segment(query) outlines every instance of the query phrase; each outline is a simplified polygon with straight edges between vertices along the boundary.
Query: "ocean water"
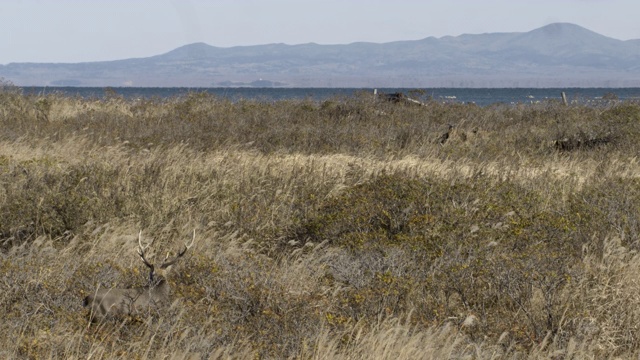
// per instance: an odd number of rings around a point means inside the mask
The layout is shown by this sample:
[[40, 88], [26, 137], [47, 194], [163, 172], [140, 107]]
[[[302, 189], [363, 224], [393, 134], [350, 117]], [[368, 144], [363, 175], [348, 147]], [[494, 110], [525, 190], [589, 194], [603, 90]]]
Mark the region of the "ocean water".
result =
[[[544, 102], [550, 99], [560, 100], [562, 91], [566, 93], [568, 100], [574, 103], [589, 104], [603, 104], [602, 97], [612, 94], [621, 100], [640, 100], [640, 88], [438, 88], [428, 89], [379, 88], [377, 93], [392, 93], [401, 92], [405, 95], [420, 101], [432, 100], [451, 103], [474, 103], [480, 106], [485, 106], [498, 103], [506, 104], [533, 103]], [[205, 92], [234, 101], [245, 100], [272, 101], [298, 99], [307, 99], [313, 101], [323, 101], [334, 98], [348, 97], [363, 93], [369, 93], [373, 95], [374, 89], [350, 88], [173, 88], [141, 88], [131, 87], [101, 88], [95, 87], [24, 87], [23, 91], [28, 94], [41, 94], [60, 93], [71, 96], [77, 96], [87, 98], [102, 98], [112, 91], [126, 98], [165, 98], [185, 95], [196, 92]]]

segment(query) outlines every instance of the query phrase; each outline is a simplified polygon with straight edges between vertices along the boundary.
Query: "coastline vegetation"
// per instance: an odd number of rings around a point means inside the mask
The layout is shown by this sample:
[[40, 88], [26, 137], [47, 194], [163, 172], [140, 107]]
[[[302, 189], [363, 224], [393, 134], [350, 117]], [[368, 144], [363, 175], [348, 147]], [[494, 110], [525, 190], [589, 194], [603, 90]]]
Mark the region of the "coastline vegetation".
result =
[[[640, 103], [614, 100], [600, 106], [565, 106], [555, 100], [538, 104], [478, 106], [429, 102], [424, 106], [374, 101], [370, 93], [318, 103], [308, 100], [266, 102], [247, 100], [233, 102], [202, 93], [167, 99], [125, 99], [114, 94], [101, 99], [27, 95], [6, 85], [0, 91], [0, 213], [0, 358], [190, 359], [210, 358], [397, 359], [625, 358], [639, 355], [640, 283]], [[146, 270], [135, 252], [139, 230], [155, 239], [156, 253], [182, 244], [196, 228], [196, 244], [171, 274], [173, 304], [151, 307], [142, 314], [113, 318], [91, 326], [81, 300], [99, 288], [144, 286]]]

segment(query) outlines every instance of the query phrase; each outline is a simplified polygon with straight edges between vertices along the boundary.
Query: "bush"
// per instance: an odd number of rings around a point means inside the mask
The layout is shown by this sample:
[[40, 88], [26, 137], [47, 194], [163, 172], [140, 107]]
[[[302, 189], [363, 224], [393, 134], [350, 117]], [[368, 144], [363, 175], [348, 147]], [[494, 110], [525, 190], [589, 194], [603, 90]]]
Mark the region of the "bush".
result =
[[[637, 141], [640, 108], [636, 102], [615, 102], [602, 107], [562, 106], [556, 103], [486, 107], [431, 103], [421, 107], [371, 101], [371, 95], [316, 103], [306, 100], [267, 103], [249, 100], [234, 102], [200, 93], [169, 99], [130, 100], [112, 95], [104, 99], [80, 99], [56, 95], [36, 96], [2, 92], [0, 96], [0, 300], [4, 323], [0, 355], [9, 358], [75, 357], [128, 358], [133, 353], [146, 358], [166, 357], [369, 358], [394, 348], [394, 359], [423, 353], [459, 357], [630, 357], [640, 349], [635, 333], [637, 313], [638, 221]], [[146, 285], [147, 271], [135, 252], [138, 230], [155, 240], [150, 255], [158, 257], [180, 245], [195, 227], [196, 247], [170, 273], [173, 304], [156, 308], [144, 316], [126, 316], [88, 328], [82, 298], [100, 286], [126, 288]], [[596, 146], [581, 145], [569, 151], [557, 151], [557, 140], [566, 138], [581, 142], [606, 136], [613, 140]]]

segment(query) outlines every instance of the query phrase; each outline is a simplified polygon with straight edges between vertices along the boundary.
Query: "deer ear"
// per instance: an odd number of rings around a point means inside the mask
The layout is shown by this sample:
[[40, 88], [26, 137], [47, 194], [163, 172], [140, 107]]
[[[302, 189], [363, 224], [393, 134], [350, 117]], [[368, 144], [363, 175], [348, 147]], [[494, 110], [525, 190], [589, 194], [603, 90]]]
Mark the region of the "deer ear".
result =
[[166, 275], [169, 270], [170, 270], [171, 266], [169, 266], [165, 268], [161, 268], [156, 271], [157, 277], [166, 278]]

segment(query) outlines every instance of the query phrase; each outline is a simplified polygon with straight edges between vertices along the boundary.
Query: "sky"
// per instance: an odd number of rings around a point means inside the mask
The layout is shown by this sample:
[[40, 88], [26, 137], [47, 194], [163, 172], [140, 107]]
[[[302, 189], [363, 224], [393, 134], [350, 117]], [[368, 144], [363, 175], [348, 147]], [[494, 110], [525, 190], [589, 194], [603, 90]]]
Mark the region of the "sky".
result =
[[202, 42], [215, 46], [226, 47], [276, 43], [299, 44], [312, 42], [322, 44], [346, 44], [361, 41], [381, 43], [402, 40], [415, 40], [432, 36], [436, 37], [498, 32], [526, 32], [554, 22], [570, 22], [618, 40], [640, 39], [640, 0], [632, 0], [208, 0], [0, 0], [0, 64], [15, 62], [71, 62], [102, 61], [158, 55], [187, 44]]

